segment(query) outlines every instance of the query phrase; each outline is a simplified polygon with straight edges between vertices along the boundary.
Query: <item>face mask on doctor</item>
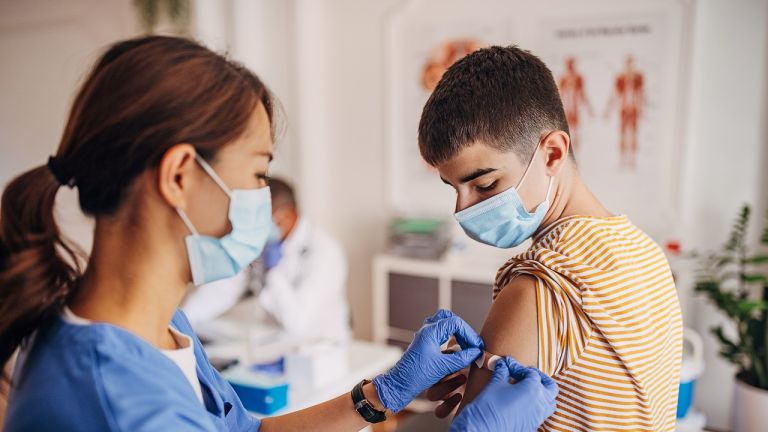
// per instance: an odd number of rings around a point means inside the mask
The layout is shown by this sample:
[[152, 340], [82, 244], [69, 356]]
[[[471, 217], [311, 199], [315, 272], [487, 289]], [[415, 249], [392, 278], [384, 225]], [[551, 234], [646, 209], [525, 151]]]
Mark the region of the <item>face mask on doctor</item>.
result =
[[269, 186], [258, 189], [230, 189], [204, 159], [196, 155], [195, 160], [223, 191], [229, 198], [228, 217], [233, 230], [222, 238], [200, 235], [184, 211], [180, 208], [175, 209], [191, 233], [185, 239], [193, 283], [197, 286], [207, 283], [235, 276], [256, 259], [261, 253], [270, 234], [272, 221], [271, 212], [271, 196]]
[[501, 248], [511, 248], [519, 245], [532, 236], [539, 227], [549, 207], [549, 201], [553, 178], [549, 178], [549, 184], [545, 200], [538, 205], [532, 213], [527, 211], [519, 195], [518, 191], [526, 177], [538, 153], [538, 145], [521, 179], [516, 187], [512, 187], [492, 197], [456, 213], [455, 217], [467, 235], [471, 238], [482, 243]]

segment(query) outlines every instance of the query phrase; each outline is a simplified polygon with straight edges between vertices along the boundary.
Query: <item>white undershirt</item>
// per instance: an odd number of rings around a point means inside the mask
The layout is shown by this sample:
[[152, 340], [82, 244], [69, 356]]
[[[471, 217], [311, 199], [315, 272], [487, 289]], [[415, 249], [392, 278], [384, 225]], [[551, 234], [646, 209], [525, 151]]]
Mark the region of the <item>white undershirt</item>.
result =
[[[184, 334], [169, 326], [169, 330], [176, 343], [179, 348], [172, 350], [159, 350], [178, 366], [186, 378], [190, 383], [194, 392], [201, 403], [203, 402], [201, 386], [196, 374], [196, 360], [192, 340], [189, 336]], [[71, 309], [65, 306], [62, 313], [63, 319], [70, 324], [79, 325], [89, 325], [93, 322], [74, 314]]]

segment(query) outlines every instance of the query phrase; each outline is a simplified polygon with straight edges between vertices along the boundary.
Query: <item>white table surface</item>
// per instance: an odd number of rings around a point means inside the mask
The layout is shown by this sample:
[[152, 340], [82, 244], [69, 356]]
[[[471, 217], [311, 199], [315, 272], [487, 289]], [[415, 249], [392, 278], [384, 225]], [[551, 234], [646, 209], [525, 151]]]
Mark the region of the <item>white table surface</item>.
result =
[[359, 382], [363, 379], [370, 379], [392, 367], [401, 357], [402, 352], [399, 348], [360, 340], [351, 340], [348, 347], [348, 354], [349, 367], [347, 373], [329, 384], [316, 388], [289, 389], [289, 403], [287, 407], [272, 415], [280, 415], [295, 411], [315, 405], [349, 392]]
[[[281, 415], [312, 406], [348, 392], [362, 379], [370, 379], [392, 367], [401, 358], [402, 350], [397, 347], [361, 340], [352, 339], [346, 343], [346, 354], [348, 358], [348, 369], [337, 379], [327, 384], [314, 388], [307, 387], [297, 388], [289, 387], [288, 406], [272, 415]], [[200, 333], [227, 335], [218, 342], [205, 346], [208, 357], [219, 357], [236, 358], [244, 365], [277, 359], [298, 342], [295, 338], [285, 334], [272, 325], [252, 320], [235, 319], [231, 316], [200, 327]]]

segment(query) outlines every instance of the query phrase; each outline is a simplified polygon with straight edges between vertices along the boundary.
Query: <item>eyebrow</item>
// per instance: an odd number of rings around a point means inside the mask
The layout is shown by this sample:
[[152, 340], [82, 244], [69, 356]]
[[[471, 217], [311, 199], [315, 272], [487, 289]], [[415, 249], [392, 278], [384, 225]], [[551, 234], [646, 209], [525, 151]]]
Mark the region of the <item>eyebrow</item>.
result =
[[459, 179], [460, 184], [466, 183], [486, 174], [493, 172], [498, 170], [495, 168], [482, 168], [477, 170]]

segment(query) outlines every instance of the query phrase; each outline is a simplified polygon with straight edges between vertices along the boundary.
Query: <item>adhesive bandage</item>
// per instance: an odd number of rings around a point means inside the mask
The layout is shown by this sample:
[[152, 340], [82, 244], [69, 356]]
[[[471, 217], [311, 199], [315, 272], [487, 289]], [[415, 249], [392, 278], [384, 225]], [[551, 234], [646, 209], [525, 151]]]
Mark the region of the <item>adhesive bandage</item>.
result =
[[482, 356], [477, 359], [475, 363], [478, 368], [482, 368], [494, 371], [496, 363], [502, 357], [497, 355], [484, 351]]

